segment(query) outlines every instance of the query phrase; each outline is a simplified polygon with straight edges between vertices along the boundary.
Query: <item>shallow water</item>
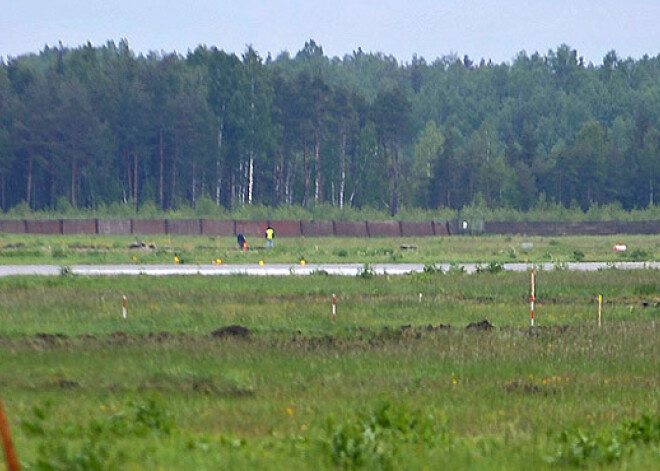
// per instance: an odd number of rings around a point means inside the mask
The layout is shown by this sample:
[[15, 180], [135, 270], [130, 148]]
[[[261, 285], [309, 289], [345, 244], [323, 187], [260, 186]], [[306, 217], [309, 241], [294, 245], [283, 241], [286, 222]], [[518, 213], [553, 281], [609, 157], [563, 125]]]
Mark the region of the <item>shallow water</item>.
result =
[[[321, 272], [331, 275], [348, 276], [356, 276], [364, 270], [365, 264], [309, 264], [305, 266], [288, 264], [271, 264], [262, 266], [254, 264], [228, 265], [113, 265], [75, 265], [70, 267], [71, 274], [90, 276], [145, 275], [154, 276], [193, 275], [215, 276], [230, 275], [265, 276], [303, 276]], [[506, 263], [502, 265], [504, 271], [523, 272], [533, 268], [544, 271], [563, 270], [589, 272], [607, 269], [633, 270], [642, 269], [660, 269], [660, 262], [567, 262], [562, 264], [546, 263]], [[53, 265], [0, 265], [0, 276], [38, 275], [43, 276], [55, 276], [61, 274], [61, 267]], [[371, 264], [371, 268], [375, 274], [401, 275], [424, 271], [424, 264]], [[445, 272], [456, 267], [462, 267], [468, 275], [477, 272], [479, 267], [487, 268], [488, 264], [467, 263], [461, 264], [437, 263], [435, 267]]]

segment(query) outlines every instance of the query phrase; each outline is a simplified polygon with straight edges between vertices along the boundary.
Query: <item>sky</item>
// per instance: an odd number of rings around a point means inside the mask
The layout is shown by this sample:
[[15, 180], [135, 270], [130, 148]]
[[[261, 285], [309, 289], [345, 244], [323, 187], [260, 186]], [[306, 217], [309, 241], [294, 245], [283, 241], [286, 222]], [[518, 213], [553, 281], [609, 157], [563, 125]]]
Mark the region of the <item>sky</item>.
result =
[[342, 57], [360, 48], [366, 52], [381, 52], [408, 63], [415, 53], [429, 61], [449, 54], [468, 55], [474, 60], [489, 59], [495, 62], [511, 62], [520, 51], [545, 54], [563, 43], [575, 48], [585, 61], [600, 64], [605, 54], [614, 48], [620, 57], [657, 56], [660, 52], [660, 0], [450, 0], [444, 1], [422, 0], [241, 0], [103, 0], [0, 0], [0, 57], [7, 58], [40, 51], [45, 45], [75, 47], [89, 42], [98, 47], [110, 40], [126, 39], [133, 50], [140, 54], [152, 51], [183, 54], [201, 44], [240, 54], [250, 44], [264, 57], [287, 51], [294, 55], [310, 38], [322, 46], [326, 55]]

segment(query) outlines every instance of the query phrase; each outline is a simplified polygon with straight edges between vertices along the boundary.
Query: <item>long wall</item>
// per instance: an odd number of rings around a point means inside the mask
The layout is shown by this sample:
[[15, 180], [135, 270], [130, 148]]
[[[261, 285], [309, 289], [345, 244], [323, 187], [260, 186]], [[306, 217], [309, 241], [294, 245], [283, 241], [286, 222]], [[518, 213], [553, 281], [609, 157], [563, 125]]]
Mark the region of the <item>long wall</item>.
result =
[[[346, 221], [270, 220], [256, 221], [234, 220], [193, 219], [168, 220], [164, 219], [62, 219], [58, 220], [0, 220], [0, 233], [25, 234], [78, 234], [195, 235], [235, 236], [241, 233], [247, 236], [263, 236], [267, 226], [271, 225], [275, 230], [277, 237], [325, 236], [374, 237], [445, 236], [463, 233], [457, 221], [397, 221], [393, 220], [371, 221]], [[660, 221], [563, 222], [491, 222], [485, 221], [483, 233], [507, 235], [515, 234], [549, 236], [572, 235], [655, 234], [660, 234]]]
[[632, 221], [628, 222], [622, 221], [588, 222], [490, 222], [486, 221], [484, 224], [484, 233], [489, 234], [517, 234], [547, 236], [572, 235], [603, 235], [626, 234], [656, 234], [660, 233], [660, 221]]
[[450, 221], [331, 221], [279, 220], [247, 221], [243, 220], [183, 219], [174, 220], [160, 219], [63, 219], [61, 220], [0, 220], [0, 233], [27, 234], [88, 234], [191, 235], [235, 236], [241, 233], [247, 236], [262, 236], [269, 225], [274, 229], [277, 237], [326, 236], [375, 237], [426, 236], [448, 236], [455, 232], [456, 222]]

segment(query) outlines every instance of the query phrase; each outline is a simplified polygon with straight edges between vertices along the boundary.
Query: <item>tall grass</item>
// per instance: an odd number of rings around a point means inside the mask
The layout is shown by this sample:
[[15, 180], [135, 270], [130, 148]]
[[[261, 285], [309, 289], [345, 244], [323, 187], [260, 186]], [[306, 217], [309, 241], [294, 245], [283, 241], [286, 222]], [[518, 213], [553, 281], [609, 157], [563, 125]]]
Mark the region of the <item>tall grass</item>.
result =
[[[194, 277], [152, 278], [25, 277], [0, 279], [0, 384], [21, 460], [30, 469], [534, 469], [594, 466], [631, 469], [653, 469], [657, 465], [660, 349], [656, 287], [660, 286], [660, 272], [608, 270], [595, 273], [541, 272], [537, 283], [537, 329], [528, 328], [528, 274], [485, 272], [475, 276], [429, 273], [403, 277], [217, 278]], [[212, 337], [210, 332], [231, 324], [242, 324], [252, 332], [248, 337]], [[596, 294], [605, 294], [604, 327], [596, 327]], [[490, 331], [466, 330], [466, 324], [486, 318], [496, 327]], [[332, 323], [330, 304], [332, 293], [338, 294], [338, 320]], [[128, 297], [129, 321], [121, 320], [121, 295]]]

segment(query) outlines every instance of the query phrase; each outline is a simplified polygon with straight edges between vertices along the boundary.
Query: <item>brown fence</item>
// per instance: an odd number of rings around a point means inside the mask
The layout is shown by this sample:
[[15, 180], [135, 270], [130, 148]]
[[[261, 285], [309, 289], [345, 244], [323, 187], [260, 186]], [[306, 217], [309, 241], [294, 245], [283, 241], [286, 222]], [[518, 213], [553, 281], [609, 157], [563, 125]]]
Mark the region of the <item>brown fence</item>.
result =
[[168, 234], [180, 235], [199, 235], [202, 233], [201, 224], [202, 226], [201, 220], [197, 219], [182, 219], [180, 220], [166, 220], [166, 226]]
[[386, 221], [367, 221], [367, 227], [368, 233], [370, 237], [401, 237], [401, 227], [399, 221], [384, 220]]
[[138, 219], [132, 219], [132, 234], [156, 235], [167, 234], [166, 220], [158, 219], [146, 219], [142, 220]]
[[97, 226], [98, 234], [108, 234], [112, 235], [131, 234], [132, 232], [132, 221], [129, 219], [98, 219], [97, 222]]
[[201, 219], [202, 235], [227, 236], [232, 235], [230, 236], [236, 235], [235, 226], [235, 221], [231, 220], [217, 220]]
[[300, 237], [302, 234], [302, 230], [301, 221], [297, 220], [272, 220], [268, 222], [275, 231], [277, 237]]
[[334, 236], [334, 226], [333, 221], [301, 221], [302, 231], [302, 235], [307, 236]]
[[98, 234], [97, 219], [86, 219], [70, 220], [66, 219], [62, 221], [62, 234]]
[[268, 225], [268, 221], [253, 221], [235, 220], [235, 235], [242, 234], [245, 236], [257, 236], [255, 237], [263, 236]]
[[429, 221], [430, 222], [424, 222], [402, 221], [401, 224], [401, 231], [403, 236], [430, 236], [434, 235], [433, 223]]
[[367, 226], [366, 221], [334, 221], [334, 235], [337, 236], [362, 237], [368, 237]]
[[500, 234], [504, 235], [513, 234], [535, 235], [544, 236], [577, 235], [603, 235], [626, 234], [655, 234], [660, 233], [660, 221], [636, 221], [632, 222], [612, 221], [607, 221], [603, 222], [485, 222], [483, 231], [487, 234]]
[[26, 220], [25, 225], [26, 229], [25, 232], [29, 234], [62, 234], [62, 220]]
[[[262, 237], [268, 224], [274, 228], [277, 237], [320, 237], [329, 236], [352, 237], [404, 237], [447, 236], [463, 232], [456, 221], [397, 221], [393, 220], [375, 221], [283, 220], [257, 221], [197, 219], [167, 220], [163, 219], [65, 219], [61, 220], [0, 220], [0, 233], [26, 234], [120, 234], [159, 235], [163, 234], [184, 235], [235, 236], [240, 233], [252, 237]], [[485, 221], [484, 234], [517, 234], [547, 236], [576, 235], [651, 234], [660, 234], [660, 221], [637, 221], [631, 222], [617, 221], [595, 222], [491, 222]]]
[[9, 233], [18, 234], [26, 232], [26, 225], [24, 220], [0, 220], [0, 233]]

